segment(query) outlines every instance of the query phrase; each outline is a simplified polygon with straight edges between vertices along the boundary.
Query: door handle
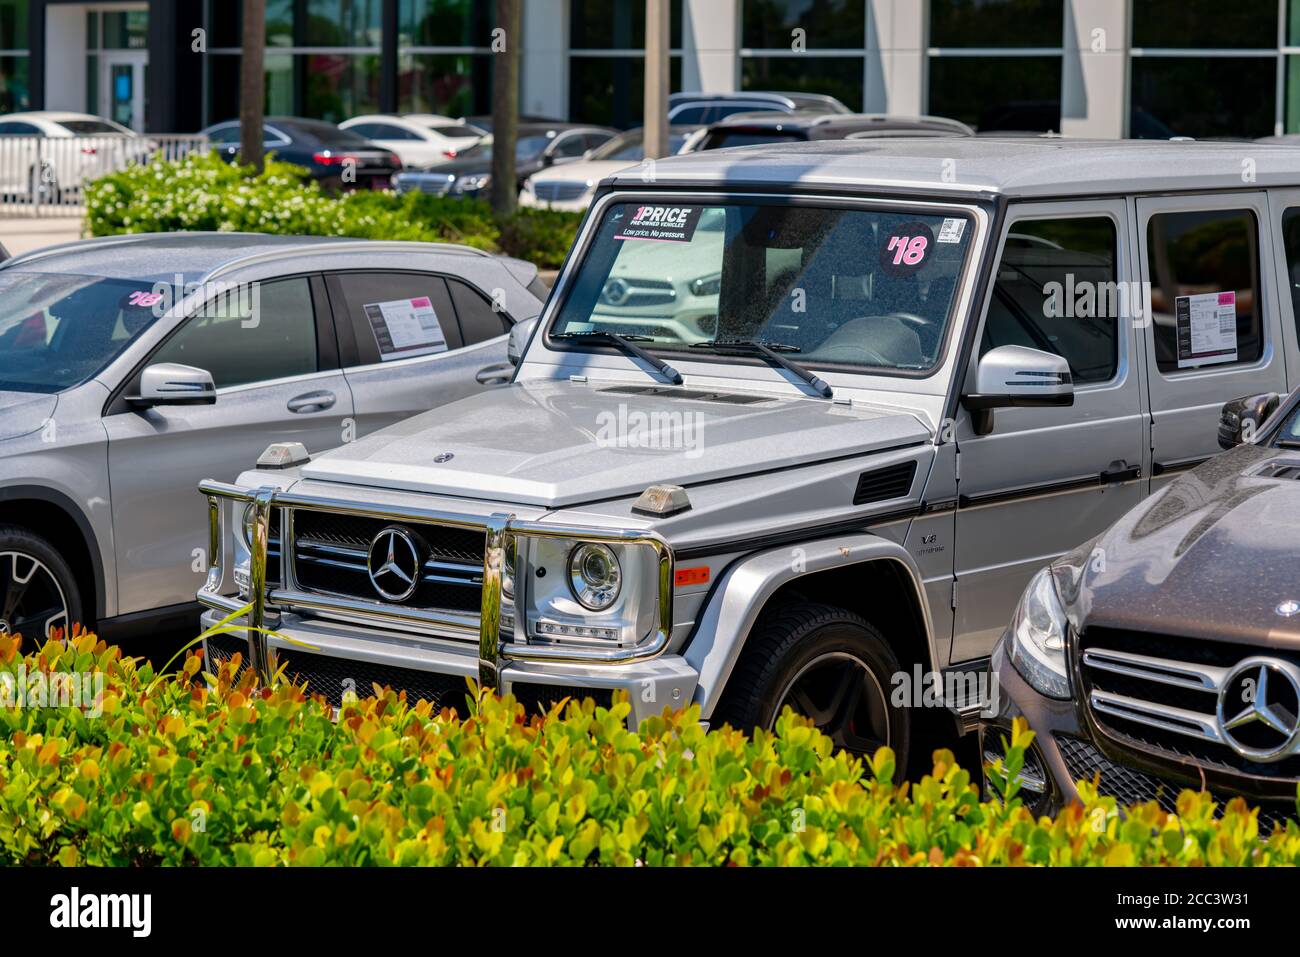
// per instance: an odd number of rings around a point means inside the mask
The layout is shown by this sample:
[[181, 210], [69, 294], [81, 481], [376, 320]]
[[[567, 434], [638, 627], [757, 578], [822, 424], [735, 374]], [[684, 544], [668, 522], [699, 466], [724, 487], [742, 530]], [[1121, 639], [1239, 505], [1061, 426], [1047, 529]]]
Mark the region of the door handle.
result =
[[323, 390], [303, 394], [290, 399], [286, 404], [288, 411], [295, 413], [306, 413], [320, 411], [331, 408], [337, 401], [333, 392]]
[[506, 384], [510, 379], [514, 368], [509, 365], [492, 365], [481, 369], [477, 372], [475, 378], [480, 384], [489, 385]]
[[1140, 465], [1129, 466], [1125, 460], [1117, 460], [1099, 474], [1099, 480], [1102, 485], [1120, 483], [1139, 479], [1142, 475], [1142, 470]]

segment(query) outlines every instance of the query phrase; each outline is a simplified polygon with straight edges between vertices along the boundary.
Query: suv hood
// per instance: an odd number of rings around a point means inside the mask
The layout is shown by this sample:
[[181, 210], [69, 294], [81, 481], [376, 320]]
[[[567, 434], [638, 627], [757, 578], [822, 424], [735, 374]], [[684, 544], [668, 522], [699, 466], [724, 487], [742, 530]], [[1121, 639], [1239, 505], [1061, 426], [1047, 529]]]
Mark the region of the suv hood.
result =
[[748, 393], [717, 393], [671, 386], [609, 382], [582, 385], [566, 382], [523, 383], [478, 394], [402, 422], [313, 459], [300, 470], [304, 478], [554, 507], [637, 494], [655, 482], [683, 485], [793, 467], [927, 441], [932, 435], [916, 416], [906, 412], [835, 404], [827, 400]]
[[1121, 520], [1094, 543], [1086, 567], [1078, 603], [1084, 628], [1089, 624], [1212, 639], [1269, 644], [1300, 642], [1300, 617], [1280, 617], [1276, 609], [1284, 600], [1300, 600], [1300, 581], [1296, 573], [1295, 543], [1300, 540], [1300, 477], [1268, 477], [1272, 464], [1286, 462], [1300, 467], [1300, 452], [1243, 445], [1184, 475]]
[[53, 413], [58, 401], [57, 395], [9, 391], [0, 391], [0, 440], [16, 438], [40, 429]]

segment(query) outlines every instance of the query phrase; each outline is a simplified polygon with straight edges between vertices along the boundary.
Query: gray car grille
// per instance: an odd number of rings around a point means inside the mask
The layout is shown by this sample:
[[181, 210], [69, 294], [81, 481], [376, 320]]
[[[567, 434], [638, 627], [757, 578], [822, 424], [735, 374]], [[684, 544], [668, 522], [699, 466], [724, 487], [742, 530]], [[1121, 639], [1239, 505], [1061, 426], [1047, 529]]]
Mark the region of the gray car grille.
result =
[[400, 193], [419, 191], [426, 194], [441, 196], [449, 192], [454, 181], [444, 174], [413, 175], [408, 173], [395, 180], [395, 188]]
[[[1237, 664], [1256, 655], [1297, 663], [1293, 653], [1223, 642], [1106, 628], [1089, 628], [1079, 638], [1080, 669], [1085, 699], [1095, 721], [1129, 748], [1181, 762], [1190, 762], [1230, 773], [1285, 780], [1300, 780], [1300, 754], [1292, 754], [1279, 760], [1259, 761], [1242, 756], [1231, 745], [1216, 716], [1219, 693]], [[1260, 733], [1260, 747], [1267, 728], [1237, 730], [1240, 739], [1251, 733]]]
[[369, 517], [296, 509], [293, 513], [293, 567], [296, 583], [302, 591], [380, 602], [385, 601], [370, 579], [368, 564], [371, 543], [382, 530], [393, 526], [406, 530], [419, 545], [422, 559], [421, 578], [413, 594], [399, 604], [404, 607], [476, 613], [481, 609], [485, 532], [418, 522], [395, 522]]
[[585, 182], [577, 181], [542, 181], [534, 182], [533, 187], [534, 195], [540, 200], [546, 202], [560, 202], [578, 199], [588, 192], [589, 188]]

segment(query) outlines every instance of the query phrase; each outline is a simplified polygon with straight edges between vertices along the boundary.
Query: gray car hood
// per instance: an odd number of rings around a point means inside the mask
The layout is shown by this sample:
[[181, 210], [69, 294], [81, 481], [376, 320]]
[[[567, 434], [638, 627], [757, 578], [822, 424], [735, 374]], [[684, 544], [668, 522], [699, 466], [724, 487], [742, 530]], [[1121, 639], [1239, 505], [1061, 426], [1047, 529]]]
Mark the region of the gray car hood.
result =
[[305, 478], [553, 507], [636, 494], [653, 483], [690, 484], [792, 467], [926, 441], [931, 434], [918, 418], [907, 412], [866, 408], [795, 396], [745, 395], [732, 402], [704, 392], [676, 387], [646, 387], [603, 383], [580, 384], [567, 382], [523, 383], [481, 393], [412, 418], [320, 456], [301, 469]]
[[15, 438], [28, 434], [42, 428], [52, 415], [57, 404], [58, 399], [56, 395], [9, 391], [0, 391], [0, 440]]
[[1294, 645], [1300, 637], [1300, 618], [1280, 617], [1275, 610], [1281, 602], [1300, 599], [1300, 579], [1297, 575], [1296, 543], [1300, 538], [1300, 479], [1267, 477], [1257, 473], [1278, 461], [1300, 465], [1300, 453], [1247, 445], [1215, 458], [1183, 476], [1124, 517], [1094, 543], [1078, 597], [1082, 623], [1230, 641]]

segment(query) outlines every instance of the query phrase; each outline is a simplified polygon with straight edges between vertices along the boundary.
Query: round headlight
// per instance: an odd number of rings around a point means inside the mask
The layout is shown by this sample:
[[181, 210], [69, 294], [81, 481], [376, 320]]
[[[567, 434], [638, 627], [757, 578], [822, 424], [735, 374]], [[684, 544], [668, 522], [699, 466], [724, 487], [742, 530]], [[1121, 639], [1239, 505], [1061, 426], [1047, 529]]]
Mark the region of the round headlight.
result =
[[575, 598], [587, 609], [598, 611], [608, 608], [618, 597], [621, 586], [621, 570], [617, 557], [608, 546], [596, 543], [578, 545], [570, 554], [569, 565], [570, 587]]

